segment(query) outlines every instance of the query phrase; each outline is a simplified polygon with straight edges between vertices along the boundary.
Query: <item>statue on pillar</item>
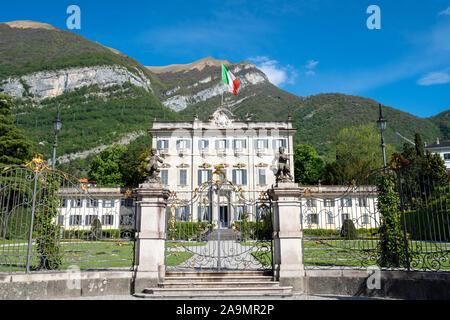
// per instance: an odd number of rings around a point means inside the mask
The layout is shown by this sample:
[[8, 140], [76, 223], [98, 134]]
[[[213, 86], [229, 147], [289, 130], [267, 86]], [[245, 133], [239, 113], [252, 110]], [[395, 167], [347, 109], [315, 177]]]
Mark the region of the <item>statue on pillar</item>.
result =
[[157, 155], [157, 150], [154, 148], [151, 149], [151, 154], [146, 158], [147, 164], [145, 168], [145, 172], [147, 172], [147, 176], [146, 183], [160, 183], [161, 181], [159, 174], [160, 172], [158, 165], [158, 162], [163, 163], [163, 159]]
[[293, 182], [293, 178], [290, 172], [289, 160], [289, 156], [285, 153], [285, 148], [281, 146], [279, 149], [279, 153], [278, 170], [276, 174], [275, 173], [276, 178], [276, 182]]

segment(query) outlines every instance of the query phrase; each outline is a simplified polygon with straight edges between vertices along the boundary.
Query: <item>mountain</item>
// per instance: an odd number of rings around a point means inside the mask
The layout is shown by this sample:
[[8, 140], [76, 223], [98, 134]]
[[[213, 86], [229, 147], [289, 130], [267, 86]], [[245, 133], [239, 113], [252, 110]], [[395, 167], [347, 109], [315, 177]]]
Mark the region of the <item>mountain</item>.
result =
[[[352, 125], [375, 124], [379, 116], [378, 102], [368, 98], [337, 93], [326, 93], [304, 97], [300, 97], [287, 92], [271, 84], [266, 75], [254, 65], [248, 62], [232, 63], [228, 61], [215, 60], [209, 57], [190, 64], [162, 67], [146, 67], [152, 72], [155, 79], [153, 86], [155, 93], [163, 104], [177, 112], [186, 119], [192, 119], [195, 114], [206, 119], [222, 102], [222, 93], [224, 98], [224, 102], [238, 118], [244, 118], [247, 113], [253, 114], [253, 120], [287, 120], [289, 113], [292, 117], [293, 126], [298, 129], [293, 141], [298, 144], [309, 143], [315, 147], [318, 153], [328, 159], [333, 159], [333, 143], [336, 133], [341, 129]], [[388, 106], [383, 106], [383, 115], [389, 120], [385, 135], [386, 141], [400, 151], [404, 142], [395, 132], [412, 139], [417, 131], [422, 134], [424, 141], [434, 141], [437, 136], [443, 138], [449, 127], [448, 114], [424, 119]], [[225, 85], [221, 83], [221, 63], [225, 64], [230, 71], [239, 79], [241, 86], [237, 95], [233, 95]]]
[[436, 126], [438, 126], [442, 133], [442, 136], [443, 140], [450, 140], [450, 110], [447, 110], [427, 119], [431, 120]]
[[[245, 61], [236, 63], [226, 60], [217, 60], [209, 57], [187, 64], [145, 67], [135, 60], [114, 49], [106, 47], [72, 32], [59, 29], [47, 24], [30, 21], [14, 21], [0, 24], [0, 91], [14, 97], [16, 104], [14, 111], [16, 123], [36, 145], [36, 151], [43, 153], [46, 159], [51, 158], [54, 134], [52, 122], [60, 108], [63, 129], [59, 132], [57, 155], [60, 168], [80, 176], [85, 175], [90, 161], [94, 155], [113, 143], [151, 143], [146, 130], [151, 128], [153, 119], [178, 120], [192, 120], [195, 114], [205, 119], [222, 103], [222, 94], [225, 103], [238, 118], [244, 118], [247, 113], [252, 113], [255, 120], [287, 120], [289, 113], [297, 130], [294, 143], [310, 143], [316, 148], [319, 154], [331, 160], [333, 154], [333, 138], [340, 129], [352, 125], [375, 123], [378, 118], [378, 102], [367, 98], [336, 93], [327, 93], [305, 97], [300, 97], [285, 91], [272, 84], [264, 73], [254, 65]], [[385, 107], [384, 112], [389, 122], [385, 140], [399, 149], [404, 142], [395, 131], [412, 140], [415, 132], [421, 132], [425, 141], [432, 143], [437, 137], [448, 138], [448, 111], [430, 118], [420, 118], [391, 107]], [[221, 66], [223, 62], [237, 77], [241, 84], [238, 95], [234, 96], [221, 81]]]
[[38, 152], [43, 153], [46, 159], [51, 158], [54, 134], [52, 122], [56, 115], [58, 106], [61, 113], [62, 129], [59, 134], [57, 156], [65, 156], [61, 161], [70, 159], [69, 154], [83, 152], [83, 157], [96, 152], [113, 143], [121, 141], [125, 143], [144, 135], [148, 141], [146, 130], [152, 126], [152, 122], [155, 117], [175, 120], [180, 118], [176, 113], [162, 105], [155, 96], [152, 87], [152, 76], [149, 71], [135, 60], [113, 49], [108, 48], [72, 32], [61, 30], [50, 25], [31, 21], [15, 21], [0, 24], [0, 90], [16, 99], [15, 117], [17, 125], [25, 130], [28, 137], [34, 141]]

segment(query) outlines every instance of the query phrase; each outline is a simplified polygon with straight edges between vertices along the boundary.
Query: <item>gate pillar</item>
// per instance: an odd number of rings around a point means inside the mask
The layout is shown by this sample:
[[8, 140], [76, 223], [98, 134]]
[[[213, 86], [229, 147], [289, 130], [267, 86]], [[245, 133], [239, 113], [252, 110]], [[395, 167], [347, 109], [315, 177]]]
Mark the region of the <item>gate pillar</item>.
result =
[[273, 212], [274, 266], [275, 276], [279, 281], [281, 285], [293, 286], [295, 290], [304, 290], [304, 285], [305, 273], [303, 264], [302, 245], [303, 232], [301, 226], [301, 216], [300, 201], [301, 189], [296, 183], [288, 182], [278, 183], [271, 189], [267, 192], [272, 200]]
[[166, 217], [165, 212], [168, 198], [170, 194], [169, 190], [163, 188], [162, 184], [152, 183], [145, 183], [133, 190], [137, 198], [138, 212], [137, 210], [136, 233], [136, 255], [135, 282], [134, 286], [136, 291], [149, 287], [157, 287], [158, 283], [165, 278], [165, 261]]

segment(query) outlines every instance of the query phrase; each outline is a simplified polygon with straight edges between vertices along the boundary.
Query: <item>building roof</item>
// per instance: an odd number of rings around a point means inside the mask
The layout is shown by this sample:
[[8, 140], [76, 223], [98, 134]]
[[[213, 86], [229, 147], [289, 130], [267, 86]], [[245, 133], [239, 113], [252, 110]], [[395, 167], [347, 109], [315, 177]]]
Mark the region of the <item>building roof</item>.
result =
[[438, 144], [435, 143], [435, 144], [428, 145], [424, 148], [428, 149], [431, 148], [435, 148], [450, 147], [450, 140], [448, 141], [444, 141]]

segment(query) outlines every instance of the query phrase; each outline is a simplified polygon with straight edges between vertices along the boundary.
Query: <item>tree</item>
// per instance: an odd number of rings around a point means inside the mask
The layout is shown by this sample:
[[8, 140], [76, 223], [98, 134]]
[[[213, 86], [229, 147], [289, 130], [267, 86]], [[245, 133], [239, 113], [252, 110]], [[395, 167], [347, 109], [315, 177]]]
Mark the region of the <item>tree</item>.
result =
[[[330, 184], [341, 184], [346, 183], [354, 179], [358, 179], [362, 178], [371, 170], [381, 168], [383, 164], [382, 160], [380, 144], [381, 139], [374, 125], [362, 125], [357, 127], [343, 128], [337, 135], [335, 141], [336, 160], [326, 165], [325, 183]], [[389, 155], [395, 150], [390, 145], [386, 145], [386, 154]]]
[[114, 145], [107, 148], [94, 158], [94, 159], [89, 172], [88, 175], [89, 180], [97, 181], [98, 185], [105, 186], [124, 186], [122, 173], [120, 170], [120, 160], [126, 150], [126, 146]]
[[323, 160], [317, 154], [315, 150], [312, 146], [306, 144], [304, 145], [296, 145], [294, 152], [294, 171], [295, 181], [300, 184], [305, 185], [309, 185], [316, 184], [319, 179], [323, 179], [323, 176], [325, 172], [325, 165]]
[[11, 97], [0, 94], [0, 164], [4, 164], [8, 165], [13, 164], [23, 164], [32, 157], [32, 144], [25, 136], [24, 132], [16, 127], [13, 119], [11, 115], [11, 109], [14, 105]]
[[119, 165], [120, 171], [122, 175], [122, 179], [123, 185], [131, 187], [136, 187], [145, 180], [144, 172], [141, 167], [142, 162], [145, 161], [146, 153], [145, 147], [139, 146], [135, 146], [129, 145], [125, 151], [120, 159]]

